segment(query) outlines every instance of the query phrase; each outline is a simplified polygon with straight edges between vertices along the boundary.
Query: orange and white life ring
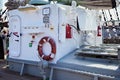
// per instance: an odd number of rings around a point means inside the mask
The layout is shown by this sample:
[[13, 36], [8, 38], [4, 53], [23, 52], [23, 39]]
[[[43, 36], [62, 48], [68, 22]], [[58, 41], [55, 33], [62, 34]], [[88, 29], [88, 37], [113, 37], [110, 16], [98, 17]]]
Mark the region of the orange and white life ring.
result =
[[[42, 57], [44, 60], [49, 61], [53, 60], [56, 54], [56, 45], [53, 39], [49, 37], [43, 37], [39, 42], [38, 48], [38, 52], [41, 58]], [[52, 49], [50, 54], [49, 55], [45, 55], [43, 52], [43, 44], [47, 42], [49, 42], [51, 46], [51, 50]]]

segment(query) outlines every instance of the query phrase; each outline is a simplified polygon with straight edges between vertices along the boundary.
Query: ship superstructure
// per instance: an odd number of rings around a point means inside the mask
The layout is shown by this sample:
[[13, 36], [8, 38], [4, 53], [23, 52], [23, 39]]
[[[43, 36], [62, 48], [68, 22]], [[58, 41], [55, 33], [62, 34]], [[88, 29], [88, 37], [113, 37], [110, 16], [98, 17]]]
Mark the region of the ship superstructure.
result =
[[[105, 37], [106, 26], [108, 29], [109, 22], [113, 22], [113, 19], [112, 21], [108, 21], [102, 20], [100, 19], [105, 19], [105, 10], [96, 10], [90, 9], [80, 6], [77, 7], [77, 5], [76, 1], [72, 1], [71, 6], [69, 5], [65, 5], [54, 2], [49, 3], [51, 4], [45, 3], [39, 6], [35, 3], [32, 5], [21, 6], [17, 9], [8, 11], [9, 25], [9, 55], [7, 61], [8, 61], [9, 69], [12, 70], [20, 72], [20, 76], [24, 73], [32, 74], [33, 75], [38, 76], [42, 76], [44, 80], [48, 79], [49, 77], [49, 80], [81, 80], [115, 80], [113, 79], [119, 80], [120, 78], [119, 59], [120, 54], [119, 41], [120, 39], [118, 39], [118, 43], [116, 40], [116, 44], [110, 43], [112, 44], [108, 44], [108, 42], [105, 42]], [[116, 26], [115, 28], [119, 27], [119, 21], [117, 21]], [[118, 33], [116, 34], [115, 32], [116, 37], [120, 37]], [[117, 30], [112, 30], [113, 32]], [[114, 23], [116, 22], [115, 20]], [[111, 38], [106, 38], [109, 39]]]

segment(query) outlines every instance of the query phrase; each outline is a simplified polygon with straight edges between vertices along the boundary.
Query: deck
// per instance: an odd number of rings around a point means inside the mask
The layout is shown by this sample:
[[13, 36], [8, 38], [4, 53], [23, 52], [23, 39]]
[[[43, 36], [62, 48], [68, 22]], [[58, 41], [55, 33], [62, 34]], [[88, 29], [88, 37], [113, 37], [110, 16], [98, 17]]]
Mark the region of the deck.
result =
[[20, 76], [18, 72], [10, 71], [7, 67], [5, 63], [6, 63], [5, 60], [0, 60], [0, 80], [43, 80], [39, 77], [37, 77], [25, 74], [22, 76]]

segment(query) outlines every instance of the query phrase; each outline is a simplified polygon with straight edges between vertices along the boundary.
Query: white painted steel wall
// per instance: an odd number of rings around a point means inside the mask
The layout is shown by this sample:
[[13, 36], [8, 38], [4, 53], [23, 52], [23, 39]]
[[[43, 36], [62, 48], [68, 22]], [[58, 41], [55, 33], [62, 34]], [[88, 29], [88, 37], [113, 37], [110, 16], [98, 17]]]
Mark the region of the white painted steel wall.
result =
[[[55, 63], [61, 58], [70, 52], [76, 49], [78, 46], [80, 42], [79, 41], [79, 37], [73, 35], [78, 35], [78, 33], [72, 27], [72, 38], [70, 39], [66, 39], [65, 35], [66, 31], [65, 28], [67, 23], [69, 22], [70, 25], [72, 25], [76, 26], [76, 20], [71, 19], [70, 21], [69, 15], [73, 16], [70, 13], [71, 8], [70, 6], [66, 6], [57, 4], [50, 4], [48, 5], [39, 6], [38, 5], [37, 10], [31, 11], [23, 11], [15, 10], [9, 11], [9, 18], [11, 18], [11, 16], [16, 16], [16, 15], [20, 17], [21, 21], [21, 25], [20, 27], [22, 36], [20, 36], [21, 42], [20, 51], [20, 55], [15, 57], [12, 51], [15, 51], [16, 49], [17, 48], [11, 49], [16, 44], [14, 40], [12, 45], [12, 37], [10, 37], [10, 54], [9, 58], [25, 60], [32, 61], [40, 61], [39, 57], [38, 56], [38, 52], [37, 47], [38, 49], [38, 43], [41, 39], [42, 38], [46, 36], [49, 36], [54, 39], [54, 40], [56, 44], [56, 54], [55, 59], [49, 62]], [[49, 15], [50, 20], [49, 27], [45, 27], [45, 24], [43, 22], [43, 17], [42, 12], [43, 8], [47, 8], [45, 7], [50, 7], [50, 17]], [[52, 48], [47, 44], [45, 45], [48, 45], [43, 47], [44, 52], [51, 53], [48, 51]], [[32, 34], [36, 34], [35, 37], [32, 47], [29, 47], [29, 43], [31, 42], [32, 38]], [[11, 25], [12, 21], [9, 21], [10, 32], [11, 32], [15, 31], [11, 28], [15, 26], [13, 26]], [[76, 17], [75, 15], [74, 19]], [[17, 51], [16, 54], [18, 54]], [[19, 27], [19, 22], [18, 25]], [[52, 28], [54, 29], [51, 29]]]
[[[97, 27], [100, 26], [101, 26], [99, 18], [99, 15], [97, 10], [90, 10], [83, 8], [79, 7], [77, 8], [77, 12], [79, 23], [80, 28], [81, 32], [81, 38], [82, 36], [81, 40], [82, 39], [81, 41], [82, 45], [92, 45], [90, 46], [98, 45], [102, 44], [102, 36], [97, 36]], [[101, 31], [102, 33], [102, 28]]]
[[93, 10], [89, 10], [80, 8], [78, 6], [77, 10], [79, 21], [79, 23], [81, 30], [97, 30], [98, 23], [97, 20], [98, 19], [97, 16], [97, 11]]

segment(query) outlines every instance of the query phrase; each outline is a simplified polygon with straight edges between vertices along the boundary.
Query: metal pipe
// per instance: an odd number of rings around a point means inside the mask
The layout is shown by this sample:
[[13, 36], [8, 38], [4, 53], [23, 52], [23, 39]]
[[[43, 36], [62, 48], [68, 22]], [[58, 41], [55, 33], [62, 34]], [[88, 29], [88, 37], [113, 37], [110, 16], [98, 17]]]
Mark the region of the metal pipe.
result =
[[55, 66], [51, 68], [56, 69], [68, 71], [78, 73], [86, 75], [94, 76], [94, 79], [98, 79], [99, 77], [103, 78], [112, 79], [116, 78], [114, 76], [110, 76], [98, 74], [93, 73], [84, 71], [80, 71], [71, 69], [59, 67], [55, 67]]

